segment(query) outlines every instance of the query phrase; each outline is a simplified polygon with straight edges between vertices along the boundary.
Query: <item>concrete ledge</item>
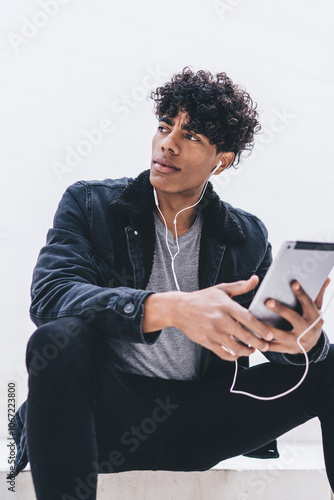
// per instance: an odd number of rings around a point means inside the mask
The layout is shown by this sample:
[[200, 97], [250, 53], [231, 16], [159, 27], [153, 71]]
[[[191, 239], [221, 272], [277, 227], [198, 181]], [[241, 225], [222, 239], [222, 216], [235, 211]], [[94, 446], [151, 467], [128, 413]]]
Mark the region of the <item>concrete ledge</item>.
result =
[[[212, 470], [204, 472], [134, 471], [115, 474], [99, 475], [98, 482], [98, 500], [216, 500], [298, 500], [312, 500], [316, 499], [327, 500], [332, 499], [326, 476], [324, 471], [291, 471], [280, 471], [278, 475], [266, 470], [248, 471], [220, 470]], [[16, 488], [14, 493], [8, 491], [6, 485], [6, 477], [4, 472], [0, 473], [1, 486], [0, 493], [1, 500], [35, 500], [35, 496], [30, 471], [23, 471], [16, 480]], [[87, 491], [86, 488], [78, 498], [86, 499]]]
[[[116, 474], [99, 474], [97, 500], [283, 500], [312, 500], [316, 499], [325, 500], [333, 500], [324, 467], [321, 446], [313, 443], [285, 443], [280, 441], [280, 459], [262, 460], [238, 457], [222, 462], [209, 471], [203, 472], [138, 471], [133, 471]], [[15, 494], [7, 490], [6, 475], [5, 467], [1, 467], [0, 478], [0, 500], [35, 500], [31, 474], [29, 470], [23, 471], [16, 479]], [[77, 498], [86, 498], [88, 485], [85, 490], [81, 490], [84, 496]]]

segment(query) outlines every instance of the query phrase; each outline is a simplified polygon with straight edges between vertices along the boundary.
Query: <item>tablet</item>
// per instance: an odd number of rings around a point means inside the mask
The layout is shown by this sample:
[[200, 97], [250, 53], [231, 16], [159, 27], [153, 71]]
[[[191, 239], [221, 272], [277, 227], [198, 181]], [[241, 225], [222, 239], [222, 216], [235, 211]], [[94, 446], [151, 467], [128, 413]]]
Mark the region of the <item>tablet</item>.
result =
[[301, 306], [291, 288], [291, 283], [296, 279], [314, 302], [321, 288], [334, 265], [334, 243], [320, 242], [296, 241], [286, 241], [282, 245], [277, 255], [268, 270], [250, 305], [249, 310], [252, 314], [260, 320], [280, 329], [286, 330], [290, 330], [292, 327], [290, 323], [274, 312], [268, 309], [264, 304], [267, 299], [271, 298], [275, 299], [300, 313], [302, 312]]

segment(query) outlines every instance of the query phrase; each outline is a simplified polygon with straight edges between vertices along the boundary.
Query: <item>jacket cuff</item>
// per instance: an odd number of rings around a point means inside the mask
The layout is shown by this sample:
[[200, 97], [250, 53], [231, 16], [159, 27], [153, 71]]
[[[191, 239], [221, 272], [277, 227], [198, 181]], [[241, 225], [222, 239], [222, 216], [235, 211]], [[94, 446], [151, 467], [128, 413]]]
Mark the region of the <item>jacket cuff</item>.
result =
[[113, 306], [114, 311], [120, 316], [117, 322], [117, 333], [113, 331], [113, 338], [117, 340], [135, 342], [133, 343], [154, 344], [160, 335], [161, 331], [143, 333], [142, 328], [142, 324], [144, 313], [144, 307], [143, 303], [147, 297], [156, 292], [140, 290], [136, 290], [135, 294], [131, 293], [125, 294], [121, 296], [115, 306]]

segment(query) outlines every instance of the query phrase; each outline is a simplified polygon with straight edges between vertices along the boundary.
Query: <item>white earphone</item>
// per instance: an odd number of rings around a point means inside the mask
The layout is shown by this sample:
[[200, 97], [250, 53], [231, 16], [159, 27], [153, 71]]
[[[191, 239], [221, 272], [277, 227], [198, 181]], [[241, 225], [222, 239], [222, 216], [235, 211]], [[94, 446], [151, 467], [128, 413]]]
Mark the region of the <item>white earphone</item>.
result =
[[210, 175], [210, 177], [216, 172], [221, 165], [222, 163], [220, 160], [219, 163], [217, 165], [213, 170]]

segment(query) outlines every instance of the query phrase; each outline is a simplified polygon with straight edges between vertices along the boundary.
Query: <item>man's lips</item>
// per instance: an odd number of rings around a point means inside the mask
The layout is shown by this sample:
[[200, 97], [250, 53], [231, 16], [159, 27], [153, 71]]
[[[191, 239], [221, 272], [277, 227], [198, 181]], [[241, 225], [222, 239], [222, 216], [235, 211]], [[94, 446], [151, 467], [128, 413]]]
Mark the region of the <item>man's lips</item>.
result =
[[168, 169], [172, 169], [176, 171], [177, 171], [181, 170], [172, 162], [163, 158], [158, 158], [153, 161], [153, 162], [158, 168], [160, 167]]

